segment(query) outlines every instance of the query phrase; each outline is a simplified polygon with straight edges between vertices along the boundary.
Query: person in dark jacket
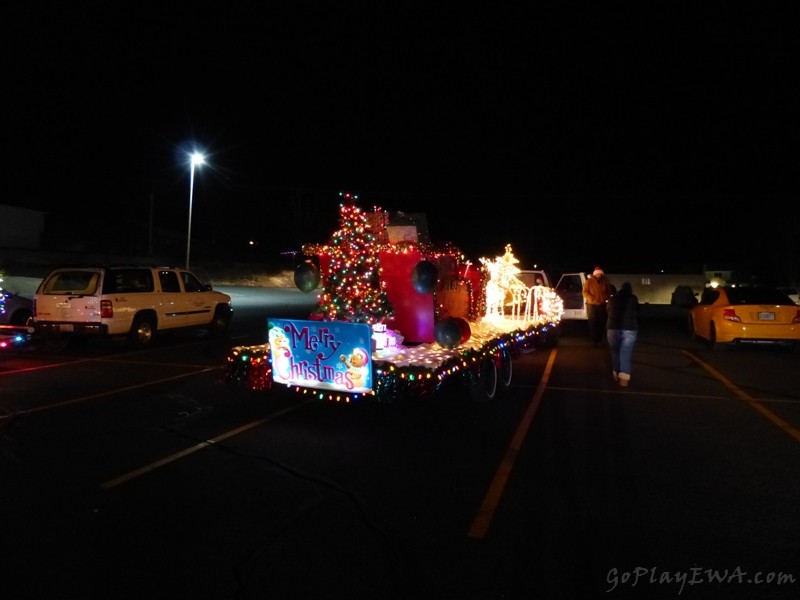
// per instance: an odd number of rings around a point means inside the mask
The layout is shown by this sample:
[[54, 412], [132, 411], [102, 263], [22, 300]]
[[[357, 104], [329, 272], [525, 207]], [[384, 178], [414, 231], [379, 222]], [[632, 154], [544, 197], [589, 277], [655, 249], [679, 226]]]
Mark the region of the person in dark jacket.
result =
[[639, 306], [638, 297], [634, 294], [630, 282], [624, 282], [617, 293], [608, 300], [607, 307], [608, 316], [606, 326], [608, 344], [611, 352], [612, 372], [613, 379], [622, 387], [627, 387], [630, 381], [632, 370], [632, 356], [638, 333], [638, 312]]

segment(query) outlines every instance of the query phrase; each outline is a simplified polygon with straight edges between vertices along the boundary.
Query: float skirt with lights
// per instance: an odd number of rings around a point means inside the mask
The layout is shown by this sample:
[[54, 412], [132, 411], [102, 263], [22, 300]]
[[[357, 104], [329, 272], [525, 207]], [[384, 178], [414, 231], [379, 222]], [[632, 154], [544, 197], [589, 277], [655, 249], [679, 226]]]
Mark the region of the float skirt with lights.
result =
[[384, 351], [376, 350], [372, 353], [372, 389], [363, 393], [354, 393], [341, 389], [324, 389], [282, 383], [273, 371], [272, 349], [269, 343], [253, 346], [242, 346], [231, 348], [223, 380], [227, 383], [234, 383], [255, 391], [265, 391], [279, 385], [300, 394], [315, 397], [321, 400], [346, 403], [363, 399], [389, 402], [432, 394], [451, 381], [475, 382], [479, 377], [481, 364], [488, 360], [498, 365], [523, 353], [552, 342], [557, 324], [549, 323], [519, 327], [509, 323], [470, 323], [470, 339], [454, 348], [444, 348], [437, 343], [421, 344], [411, 347], [402, 347]]

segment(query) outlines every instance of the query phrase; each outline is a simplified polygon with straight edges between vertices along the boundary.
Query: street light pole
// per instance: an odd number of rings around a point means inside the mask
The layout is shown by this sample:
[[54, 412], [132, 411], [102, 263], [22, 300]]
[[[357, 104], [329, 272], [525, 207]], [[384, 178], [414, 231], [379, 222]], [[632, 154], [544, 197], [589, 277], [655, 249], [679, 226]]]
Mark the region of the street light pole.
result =
[[191, 154], [190, 161], [191, 164], [190, 175], [189, 206], [188, 219], [188, 226], [186, 252], [186, 260], [185, 267], [188, 271], [190, 267], [190, 249], [191, 237], [192, 215], [193, 194], [195, 167], [204, 164], [204, 157], [201, 153], [195, 152]]

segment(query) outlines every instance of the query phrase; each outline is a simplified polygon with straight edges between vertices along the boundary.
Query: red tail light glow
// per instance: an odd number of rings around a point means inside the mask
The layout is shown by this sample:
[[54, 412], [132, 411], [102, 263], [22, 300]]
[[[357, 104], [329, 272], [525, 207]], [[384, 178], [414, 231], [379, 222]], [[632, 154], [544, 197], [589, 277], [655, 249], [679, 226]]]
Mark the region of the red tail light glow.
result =
[[101, 300], [100, 314], [101, 318], [113, 318], [113, 306], [111, 300]]
[[723, 319], [728, 321], [740, 323], [742, 319], [736, 315], [735, 309], [731, 308], [725, 308], [722, 312]]

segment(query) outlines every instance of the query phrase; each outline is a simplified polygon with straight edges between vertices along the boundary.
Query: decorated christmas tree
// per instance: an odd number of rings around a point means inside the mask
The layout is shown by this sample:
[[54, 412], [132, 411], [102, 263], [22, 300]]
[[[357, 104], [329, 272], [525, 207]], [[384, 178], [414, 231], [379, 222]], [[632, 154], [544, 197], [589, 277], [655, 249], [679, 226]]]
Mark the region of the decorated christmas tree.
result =
[[511, 244], [505, 245], [505, 252], [503, 257], [497, 260], [497, 278], [499, 286], [503, 289], [509, 289], [517, 285], [522, 285], [521, 281], [516, 276], [522, 271], [517, 265], [520, 261], [513, 255]]
[[331, 255], [328, 275], [323, 282], [323, 289], [317, 310], [324, 319], [374, 324], [391, 316], [393, 311], [388, 299], [380, 276], [379, 245], [372, 231], [366, 215], [356, 204], [357, 196], [342, 192], [343, 201], [340, 206], [340, 229], [334, 232], [329, 249]]

